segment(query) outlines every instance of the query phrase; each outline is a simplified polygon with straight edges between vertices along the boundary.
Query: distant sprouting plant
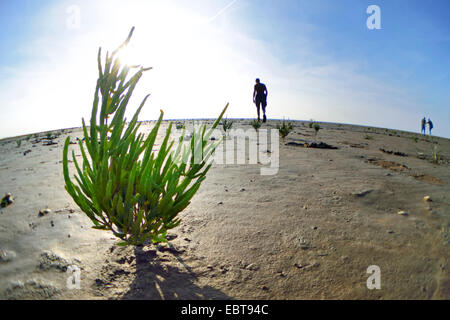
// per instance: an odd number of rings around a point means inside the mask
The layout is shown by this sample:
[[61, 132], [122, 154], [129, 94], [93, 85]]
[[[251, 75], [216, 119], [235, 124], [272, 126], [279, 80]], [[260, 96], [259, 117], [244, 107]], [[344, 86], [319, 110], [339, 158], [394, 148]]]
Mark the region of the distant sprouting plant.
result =
[[368, 140], [372, 140], [374, 138], [371, 136], [366, 134], [364, 138], [364, 139]]
[[29, 135], [24, 139], [27, 141], [29, 141], [32, 136], [33, 135]]
[[6, 207], [14, 202], [14, 200], [11, 194], [12, 193], [6, 193], [4, 197], [1, 199], [0, 203], [0, 207], [2, 208]]
[[284, 119], [281, 125], [281, 127], [278, 123], [277, 128], [282, 138], [285, 138], [293, 129], [292, 124], [290, 122], [286, 123]]
[[182, 123], [178, 122], [176, 124], [176, 129], [180, 130], [184, 128], [186, 126]]
[[18, 140], [16, 140], [17, 147], [19, 148], [21, 146], [22, 140], [20, 139]]
[[[98, 76], [89, 130], [82, 119], [84, 138], [78, 141], [83, 163], [79, 164], [73, 149], [72, 158], [76, 171], [74, 183], [69, 175], [68, 156], [70, 137], [66, 139], [63, 152], [63, 171], [66, 190], [81, 209], [92, 221], [95, 229], [110, 230], [114, 235], [122, 240], [118, 245], [141, 245], [149, 238], [153, 243], [166, 242], [167, 231], [179, 225], [180, 221], [178, 214], [187, 207], [199, 188], [211, 166], [209, 159], [220, 142], [209, 143], [210, 136], [221, 120], [229, 104], [227, 104], [211, 128], [207, 131], [205, 125], [195, 129], [187, 145], [183, 143], [185, 139], [185, 130], [181, 135], [178, 146], [173, 150], [175, 141], [171, 140], [172, 123], [170, 123], [157, 152], [152, 150], [163, 118], [162, 109], [159, 119], [145, 139], [143, 133], [138, 133], [141, 123], [138, 123], [138, 116], [149, 95], [143, 99], [129, 124], [124, 117], [127, 104], [139, 80], [145, 71], [151, 69], [138, 66], [122, 65], [119, 58], [115, 58], [116, 54], [128, 44], [133, 32], [134, 26], [126, 40], [116, 51], [106, 54], [105, 64], [101, 64], [101, 48], [98, 53]], [[134, 75], [128, 76], [131, 69], [138, 69]]]
[[223, 129], [225, 132], [230, 129], [231, 129], [231, 128], [233, 124], [233, 122], [227, 119], [224, 119], [222, 123]]
[[308, 128], [313, 128], [314, 121], [312, 120], [314, 119], [311, 119], [308, 125], [310, 127]]
[[321, 128], [319, 124], [318, 123], [314, 123], [313, 126], [313, 127], [315, 131], [315, 135], [317, 135], [317, 134]]
[[253, 128], [257, 131], [258, 131], [258, 130], [261, 126], [261, 122], [255, 119], [250, 122], [252, 123], [250, 123]]
[[51, 139], [52, 135], [53, 134], [49, 132], [49, 133], [46, 134], [46, 138], [49, 139]]
[[419, 139], [418, 138], [417, 136], [414, 136], [412, 137], [413, 141], [417, 143]]
[[434, 145], [433, 144], [431, 153], [432, 157], [432, 162], [436, 164], [439, 164], [439, 160], [438, 147], [437, 145]]

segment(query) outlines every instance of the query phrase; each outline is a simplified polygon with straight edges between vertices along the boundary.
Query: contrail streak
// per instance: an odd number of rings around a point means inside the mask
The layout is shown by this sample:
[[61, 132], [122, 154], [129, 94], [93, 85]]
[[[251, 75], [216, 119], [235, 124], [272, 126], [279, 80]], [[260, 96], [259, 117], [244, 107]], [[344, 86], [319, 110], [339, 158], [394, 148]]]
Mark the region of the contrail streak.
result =
[[207, 20], [207, 23], [211, 23], [213, 21], [219, 16], [221, 15], [233, 5], [239, 0], [232, 0], [230, 3], [218, 11], [214, 16]]

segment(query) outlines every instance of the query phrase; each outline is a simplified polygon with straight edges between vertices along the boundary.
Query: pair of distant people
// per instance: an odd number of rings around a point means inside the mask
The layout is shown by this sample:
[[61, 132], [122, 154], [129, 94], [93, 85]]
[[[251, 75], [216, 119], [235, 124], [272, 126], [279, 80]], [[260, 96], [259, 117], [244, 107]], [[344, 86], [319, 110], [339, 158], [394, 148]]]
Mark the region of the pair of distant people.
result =
[[429, 117], [428, 122], [425, 117], [421, 120], [421, 134], [426, 134], [426, 127], [428, 124], [429, 131], [430, 136], [433, 128], [433, 123]]

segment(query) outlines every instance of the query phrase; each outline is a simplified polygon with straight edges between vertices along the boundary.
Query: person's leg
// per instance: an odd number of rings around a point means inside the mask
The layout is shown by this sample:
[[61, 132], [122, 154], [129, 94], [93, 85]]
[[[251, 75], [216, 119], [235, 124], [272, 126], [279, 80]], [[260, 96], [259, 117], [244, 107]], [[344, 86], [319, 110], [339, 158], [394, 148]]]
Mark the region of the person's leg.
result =
[[264, 101], [262, 102], [263, 118], [263, 122], [266, 122], [266, 108], [267, 104], [266, 101]]
[[257, 110], [257, 113], [258, 121], [260, 121], [260, 102], [261, 101], [257, 100], [255, 102]]

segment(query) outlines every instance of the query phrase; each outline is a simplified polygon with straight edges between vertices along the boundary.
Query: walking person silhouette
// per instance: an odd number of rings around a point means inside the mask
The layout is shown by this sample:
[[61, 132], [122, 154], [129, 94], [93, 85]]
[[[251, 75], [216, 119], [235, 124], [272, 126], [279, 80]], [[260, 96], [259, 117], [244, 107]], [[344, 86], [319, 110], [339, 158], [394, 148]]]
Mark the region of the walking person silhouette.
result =
[[253, 97], [253, 101], [256, 105], [258, 118], [258, 121], [260, 121], [260, 109], [262, 106], [263, 114], [263, 122], [267, 122], [265, 121], [267, 120], [266, 115], [267, 97], [268, 91], [265, 85], [266, 84], [261, 83], [259, 78], [256, 78], [256, 83], [254, 87]]

